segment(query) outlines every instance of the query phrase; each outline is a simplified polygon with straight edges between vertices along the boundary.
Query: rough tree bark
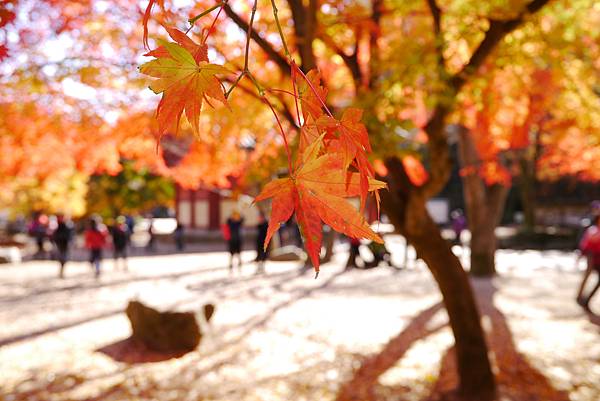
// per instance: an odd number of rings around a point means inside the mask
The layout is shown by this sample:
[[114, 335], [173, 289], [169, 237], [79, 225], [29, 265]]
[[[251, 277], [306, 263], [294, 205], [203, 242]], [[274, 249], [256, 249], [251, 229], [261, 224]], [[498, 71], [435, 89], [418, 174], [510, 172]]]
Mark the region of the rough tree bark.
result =
[[[475, 172], [462, 176], [463, 190], [466, 207], [467, 223], [471, 233], [470, 248], [470, 273], [475, 276], [490, 276], [495, 274], [495, 255], [497, 244], [495, 229], [499, 223], [501, 218], [509, 188], [501, 184], [487, 186], [480, 175]], [[462, 167], [478, 166], [481, 162], [477, 149], [471, 134], [467, 129], [463, 128], [459, 130], [459, 159]]]
[[425, 206], [426, 198], [414, 189], [407, 176], [400, 160], [396, 158], [386, 159], [386, 166], [389, 171], [387, 178], [389, 190], [382, 193], [382, 207], [399, 233], [406, 237], [408, 241], [415, 249], [418, 255], [427, 265], [439, 286], [449, 318], [450, 325], [454, 334], [461, 393], [469, 399], [484, 401], [493, 399], [495, 391], [495, 384], [488, 357], [487, 347], [480, 322], [478, 310], [468, 278], [457, 257], [452, 253], [449, 243], [442, 237], [439, 229], [430, 216]]

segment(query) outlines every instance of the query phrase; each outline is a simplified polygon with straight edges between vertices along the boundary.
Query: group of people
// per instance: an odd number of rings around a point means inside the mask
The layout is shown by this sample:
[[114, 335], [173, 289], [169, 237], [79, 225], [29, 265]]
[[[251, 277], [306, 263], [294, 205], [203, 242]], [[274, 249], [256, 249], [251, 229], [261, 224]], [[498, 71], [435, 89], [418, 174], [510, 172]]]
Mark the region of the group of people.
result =
[[[239, 212], [235, 209], [222, 227], [222, 234], [227, 243], [230, 256], [230, 272], [234, 273], [234, 262], [238, 271], [241, 271], [242, 261], [241, 257], [242, 241], [242, 235], [241, 231], [244, 220]], [[262, 210], [259, 214], [257, 227], [256, 248], [257, 254], [256, 259], [257, 267], [256, 274], [263, 274], [265, 271], [265, 263], [268, 257], [268, 250], [264, 245], [268, 228], [268, 221]]]
[[89, 251], [89, 259], [90, 263], [94, 269], [95, 276], [99, 277], [101, 273], [101, 263], [103, 255], [103, 251], [107, 245], [109, 236], [112, 240], [113, 253], [116, 267], [120, 260], [123, 270], [127, 270], [127, 249], [130, 239], [131, 230], [126, 223], [125, 217], [119, 216], [112, 225], [108, 229], [98, 217], [90, 219], [84, 234], [85, 242], [85, 246]]
[[[101, 274], [101, 262], [103, 255], [103, 251], [111, 242], [116, 264], [120, 261], [123, 269], [127, 270], [127, 249], [132, 231], [132, 224], [123, 216], [119, 216], [109, 228], [104, 225], [100, 217], [94, 217], [90, 219], [84, 232], [85, 246], [89, 253], [89, 261], [94, 270], [96, 278]], [[75, 230], [73, 223], [62, 215], [57, 215], [52, 224], [46, 215], [37, 215], [28, 229], [30, 235], [35, 239], [37, 246], [37, 255], [42, 257], [45, 253], [44, 244], [47, 238], [53, 243], [54, 255], [60, 266], [59, 277], [64, 279], [65, 267], [69, 259], [70, 252], [74, 238]]]

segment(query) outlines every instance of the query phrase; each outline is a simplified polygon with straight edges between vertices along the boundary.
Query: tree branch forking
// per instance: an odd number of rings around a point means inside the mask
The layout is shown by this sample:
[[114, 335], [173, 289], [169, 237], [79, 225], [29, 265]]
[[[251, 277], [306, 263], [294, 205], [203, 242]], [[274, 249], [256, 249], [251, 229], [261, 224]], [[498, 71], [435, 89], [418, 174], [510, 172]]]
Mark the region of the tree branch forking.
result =
[[473, 76], [488, 56], [496, 47], [505, 36], [513, 31], [523, 23], [527, 15], [534, 14], [545, 6], [551, 0], [532, 0], [516, 18], [504, 20], [489, 19], [489, 27], [485, 34], [484, 38], [477, 47], [464, 67], [450, 79], [450, 86], [457, 93], [472, 75]]
[[[456, 96], [462, 88], [477, 71], [505, 36], [519, 27], [524, 21], [526, 16], [535, 13], [544, 7], [550, 0], [532, 0], [517, 17], [509, 20], [489, 20], [489, 27], [483, 39], [477, 47], [464, 67], [457, 73], [447, 78], [442, 76], [442, 80], [446, 82], [449, 91], [449, 95], [438, 101], [431, 117], [424, 128], [430, 140], [429, 145], [430, 154], [436, 157], [431, 159], [430, 180], [421, 187], [420, 191], [427, 197], [433, 196], [441, 190], [448, 180], [451, 169], [451, 160], [449, 154], [445, 129], [445, 118], [453, 110]], [[434, 0], [428, 0], [428, 4], [432, 12], [436, 33], [440, 28], [436, 28], [441, 20], [441, 12]]]

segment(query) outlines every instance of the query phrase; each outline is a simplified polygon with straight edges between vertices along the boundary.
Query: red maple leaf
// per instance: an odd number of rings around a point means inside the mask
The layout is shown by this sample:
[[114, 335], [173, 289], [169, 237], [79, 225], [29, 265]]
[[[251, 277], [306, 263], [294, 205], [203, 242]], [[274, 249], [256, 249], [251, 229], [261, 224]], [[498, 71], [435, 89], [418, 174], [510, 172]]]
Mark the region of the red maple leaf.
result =
[[[337, 231], [354, 238], [367, 238], [377, 242], [382, 242], [381, 238], [371, 229], [362, 214], [344, 198], [357, 196], [362, 192], [359, 174], [347, 171], [340, 153], [320, 154], [323, 145], [321, 136], [315, 141], [300, 155], [295, 168], [290, 177], [275, 180], [266, 185], [254, 201], [260, 201], [273, 198], [271, 217], [265, 242], [265, 248], [281, 224], [287, 221], [294, 211], [309, 256], [317, 272], [319, 271], [319, 257], [322, 239], [322, 221]], [[368, 191], [374, 191], [385, 187], [386, 183], [373, 179], [368, 179]]]

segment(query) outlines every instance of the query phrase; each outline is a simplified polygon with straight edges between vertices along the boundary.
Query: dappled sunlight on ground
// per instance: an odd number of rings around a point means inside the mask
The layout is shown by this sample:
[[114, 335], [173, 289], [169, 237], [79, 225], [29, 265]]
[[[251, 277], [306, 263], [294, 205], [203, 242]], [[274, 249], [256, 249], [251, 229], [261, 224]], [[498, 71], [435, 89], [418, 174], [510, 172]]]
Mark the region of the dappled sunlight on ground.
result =
[[[0, 375], [3, 381], [0, 400], [295, 400], [414, 400], [433, 399], [456, 384], [452, 371], [452, 354], [447, 352], [453, 341], [439, 295], [429, 273], [421, 266], [401, 271], [385, 268], [343, 271], [346, 254], [340, 252], [332, 263], [325, 265], [318, 279], [294, 262], [270, 263], [265, 276], [254, 276], [254, 264], [248, 263], [241, 274], [230, 275], [226, 253], [211, 253], [131, 258], [129, 272], [113, 271], [111, 262], [106, 262], [104, 276], [95, 281], [87, 264], [75, 263], [68, 266], [66, 281], [55, 278], [57, 268], [51, 261], [0, 266]], [[478, 294], [503, 396], [508, 400], [559, 401], [567, 392], [572, 401], [595, 401], [600, 399], [600, 327], [592, 323], [573, 301], [579, 278], [572, 253], [545, 255], [541, 253], [499, 251], [500, 278], [473, 282]], [[126, 341], [131, 329], [123, 311], [129, 299], [136, 298], [160, 309], [195, 310], [200, 317], [202, 305], [211, 301], [217, 308], [211, 324], [201, 323], [205, 334], [198, 349], [179, 357], [149, 355]], [[245, 252], [244, 258], [249, 261], [254, 254]], [[529, 398], [518, 397], [522, 392], [529, 393]], [[592, 307], [600, 311], [598, 300]]]

